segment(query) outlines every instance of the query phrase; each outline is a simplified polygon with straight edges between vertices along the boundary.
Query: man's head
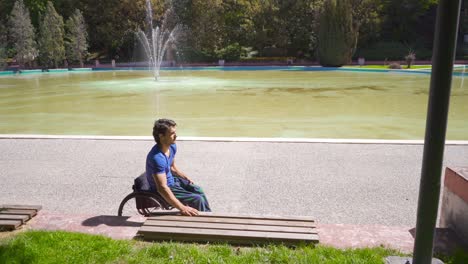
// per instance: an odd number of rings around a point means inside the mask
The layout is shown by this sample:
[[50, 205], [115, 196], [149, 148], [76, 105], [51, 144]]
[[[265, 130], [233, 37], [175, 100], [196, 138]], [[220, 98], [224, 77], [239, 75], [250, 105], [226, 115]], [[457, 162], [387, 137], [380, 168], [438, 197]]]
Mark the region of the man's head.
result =
[[159, 119], [155, 121], [153, 129], [153, 136], [155, 140], [158, 145], [165, 144], [169, 144], [169, 145], [174, 143], [177, 137], [176, 132], [176, 125], [177, 125], [173, 120], [167, 119]]

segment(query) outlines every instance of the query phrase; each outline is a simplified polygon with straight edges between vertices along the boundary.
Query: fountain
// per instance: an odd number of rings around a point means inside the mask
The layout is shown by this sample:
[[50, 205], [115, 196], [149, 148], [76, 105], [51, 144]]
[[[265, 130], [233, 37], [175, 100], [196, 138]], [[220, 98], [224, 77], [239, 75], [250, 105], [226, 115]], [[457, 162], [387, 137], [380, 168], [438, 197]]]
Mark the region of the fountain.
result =
[[176, 39], [176, 36], [180, 30], [180, 25], [175, 25], [172, 30], [168, 30], [168, 18], [172, 13], [172, 8], [169, 8], [165, 13], [163, 17], [163, 22], [161, 27], [157, 27], [153, 28], [153, 19], [151, 2], [150, 0], [146, 0], [146, 6], [147, 18], [149, 26], [149, 31], [148, 35], [144, 33], [140, 28], [137, 33], [137, 37], [142, 45], [144, 49], [145, 53], [149, 60], [149, 64], [153, 71], [153, 75], [155, 79], [155, 81], [159, 81], [160, 71], [160, 67], [164, 57], [167, 48], [170, 43], [174, 43]]

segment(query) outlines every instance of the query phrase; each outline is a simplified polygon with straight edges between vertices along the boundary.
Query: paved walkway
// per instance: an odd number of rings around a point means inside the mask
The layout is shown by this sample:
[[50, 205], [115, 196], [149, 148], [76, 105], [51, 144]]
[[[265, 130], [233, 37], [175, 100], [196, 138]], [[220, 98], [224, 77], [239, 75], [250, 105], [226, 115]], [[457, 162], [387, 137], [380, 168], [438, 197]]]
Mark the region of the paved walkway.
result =
[[[418, 190], [423, 146], [419, 144], [288, 143], [268, 142], [226, 142], [178, 141], [177, 165], [204, 187], [214, 211], [222, 213], [245, 213], [261, 215], [295, 215], [314, 216], [318, 221], [322, 243], [338, 246], [337, 242], [349, 246], [378, 245], [382, 244], [405, 250], [412, 249], [411, 230], [415, 225]], [[113, 237], [132, 238], [137, 226], [110, 224], [84, 225], [92, 220], [101, 222], [116, 214], [120, 201], [131, 189], [133, 178], [143, 171], [146, 153], [153, 144], [152, 140], [90, 140], [68, 139], [0, 139], [0, 203], [39, 204], [43, 206], [43, 212], [30, 225], [39, 228], [54, 228], [107, 234]], [[467, 166], [468, 145], [446, 146], [444, 164], [450, 166]], [[125, 230], [129, 233], [111, 230]]]
[[[399, 250], [405, 253], [411, 253], [413, 249], [414, 237], [414, 229], [409, 227], [399, 226], [367, 225], [325, 224], [319, 223], [317, 227], [320, 238], [320, 244], [340, 248], [356, 248], [384, 246], [390, 248]], [[130, 218], [124, 217], [101, 215], [68, 215], [53, 213], [45, 211], [41, 211], [28, 224], [24, 226], [24, 230], [61, 230], [101, 235], [107, 236], [116, 239], [131, 239], [135, 238], [140, 227], [144, 223], [145, 217], [134, 217]], [[438, 229], [436, 236], [436, 250], [444, 252], [450, 251], [457, 247], [460, 243], [452, 231], [448, 230]]]

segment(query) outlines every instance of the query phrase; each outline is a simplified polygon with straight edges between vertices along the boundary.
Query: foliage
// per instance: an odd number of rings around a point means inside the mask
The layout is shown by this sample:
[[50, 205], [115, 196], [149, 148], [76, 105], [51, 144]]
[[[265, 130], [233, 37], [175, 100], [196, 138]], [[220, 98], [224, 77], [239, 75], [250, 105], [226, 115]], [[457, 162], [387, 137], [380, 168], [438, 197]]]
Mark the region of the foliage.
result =
[[383, 258], [389, 255], [401, 255], [399, 252], [381, 247], [343, 250], [324, 246], [300, 245], [294, 248], [289, 248], [282, 245], [272, 245], [261, 247], [235, 247], [221, 244], [211, 245], [172, 243], [165, 242], [161, 243], [147, 243], [125, 240], [114, 240], [101, 236], [57, 231], [53, 232], [41, 231], [28, 231], [20, 233], [14, 237], [7, 240], [0, 240], [0, 263], [24, 263], [170, 263], [274, 263], [383, 263]]
[[[407, 42], [410, 43], [414, 38], [414, 32], [429, 32], [431, 37], [434, 26], [433, 22], [435, 18], [435, 8], [437, 5], [438, 0], [402, 0], [398, 1], [386, 0], [383, 3], [382, 13], [383, 17], [383, 21], [382, 28], [385, 33], [383, 37], [387, 39], [391, 39], [395, 41]], [[434, 12], [430, 17], [426, 17], [430, 11]], [[418, 30], [422, 28], [430, 30]], [[428, 22], [432, 20], [432, 24]]]
[[187, 62], [216, 62], [218, 58], [215, 52], [204, 49], [198, 49], [188, 46], [183, 46], [185, 47], [180, 47], [178, 51], [180, 60]]
[[230, 45], [229, 45], [226, 47], [217, 51], [217, 57], [221, 59], [223, 59], [227, 61], [237, 61], [240, 59], [242, 52], [241, 46], [237, 43], [235, 43]]
[[88, 44], [87, 41], [87, 32], [85, 23], [84, 19], [80, 10], [76, 9], [74, 14], [67, 20], [66, 25], [66, 40], [65, 44], [67, 57], [70, 62], [74, 62], [78, 61], [80, 63], [80, 67], [83, 67], [83, 60], [87, 53]]
[[410, 50], [408, 54], [405, 57], [405, 59], [407, 66], [408, 69], [412, 67], [411, 66], [414, 62], [416, 58], [416, 54], [412, 51]]
[[47, 4], [46, 10], [42, 21], [40, 25], [39, 48], [40, 46], [40, 59], [42, 64], [48, 67], [53, 65], [56, 69], [59, 63], [65, 59], [64, 30], [64, 24], [63, 19], [56, 11], [52, 3], [50, 0]]
[[[90, 0], [79, 0], [80, 4], [75, 8], [79, 8], [82, 12], [88, 28], [93, 29], [88, 32], [90, 45], [94, 51], [103, 51], [109, 59], [114, 58], [118, 55], [120, 58], [131, 59], [132, 50], [136, 42], [135, 33], [138, 29], [147, 29], [148, 25], [145, 21], [145, 0], [104, 0], [100, 1]], [[159, 22], [165, 10], [163, 0], [152, 0], [154, 22]]]
[[262, 55], [268, 57], [277, 57], [286, 56], [287, 54], [287, 50], [283, 48], [271, 47], [264, 47], [262, 51]]
[[324, 66], [338, 67], [348, 63], [350, 61], [356, 47], [357, 35], [358, 33], [356, 27], [353, 23], [352, 13], [348, 11], [352, 10], [350, 0], [326, 0], [320, 18], [320, 23], [318, 49], [318, 56], [320, 64]]
[[405, 54], [408, 49], [405, 45], [399, 42], [390, 41], [388, 42], [378, 42], [367, 48], [358, 51], [359, 55], [369, 60], [380, 60], [384, 59], [391, 60], [396, 60], [400, 59]]
[[6, 57], [7, 59], [6, 53], [6, 49], [4, 45], [2, 44], [0, 44], [0, 70], [3, 70], [5, 67], [7, 63], [6, 62]]
[[214, 51], [217, 49], [222, 47], [222, 26], [223, 28], [221, 0], [193, 0], [192, 6], [193, 18], [191, 22], [192, 24], [190, 30], [192, 33], [193, 47], [200, 50], [204, 49]]
[[399, 60], [403, 58], [410, 48], [414, 52], [418, 54], [418, 58], [423, 59], [430, 60], [432, 55], [431, 50], [423, 47], [413, 46], [409, 46], [400, 42], [390, 41], [387, 42], [381, 41], [373, 44], [367, 47], [361, 48], [355, 53], [362, 57], [363, 57], [370, 61], [375, 60]]
[[34, 29], [31, 23], [29, 12], [24, 5], [23, 0], [17, 0], [15, 3], [9, 18], [10, 34], [10, 40], [14, 43], [13, 47], [14, 47], [16, 53], [15, 57], [18, 63], [22, 66], [35, 60], [38, 54], [37, 45], [35, 41], [35, 36]]
[[276, 0], [268, 1], [253, 1], [249, 8], [249, 15], [252, 21], [252, 28], [254, 35], [252, 35], [250, 43], [243, 45], [255, 47], [260, 53], [259, 56], [264, 56], [263, 51], [265, 47], [274, 47], [288, 50], [288, 55], [296, 56], [297, 54], [311, 53], [315, 51], [317, 44], [317, 40], [316, 27], [317, 29], [319, 11], [323, 4], [323, 0], [280, 1]]
[[450, 255], [445, 255], [437, 252], [435, 253], [435, 257], [441, 259], [444, 263], [449, 264], [468, 263], [468, 252], [464, 249], [460, 247], [459, 247], [450, 252]]
[[[287, 56], [314, 58], [317, 53], [319, 26], [319, 15], [326, 0], [297, 0], [293, 1], [271, 0], [151, 0], [153, 8], [153, 23], [160, 24], [163, 13], [172, 5], [178, 17], [178, 23], [187, 28], [186, 37], [177, 46], [185, 51], [190, 50], [193, 58], [216, 59], [218, 51], [236, 43], [243, 47], [251, 47], [261, 56], [266, 56], [271, 49], [285, 50]], [[400, 42], [416, 51], [419, 59], [430, 59], [431, 55], [437, 0], [345, 0], [353, 6], [348, 10], [352, 15], [353, 28], [357, 31], [357, 47], [361, 50], [371, 49], [378, 42]], [[145, 19], [145, 0], [51, 0], [57, 12], [66, 19], [72, 17], [75, 9], [80, 9], [88, 27], [88, 48], [91, 53], [103, 54], [106, 59], [119, 58], [130, 61], [137, 52], [135, 33], [138, 29], [147, 29], [148, 23]], [[22, 0], [31, 14], [30, 21], [38, 29], [41, 15], [45, 12], [48, 0]], [[0, 0], [0, 23], [5, 23], [6, 18], [13, 10], [14, 0]], [[460, 34], [466, 33], [468, 16], [461, 15]], [[375, 59], [383, 60], [386, 55], [382, 54]], [[468, 4], [464, 1], [464, 8]], [[6, 50], [13, 50], [10, 46]]]
[[4, 69], [7, 63], [6, 64], [7, 55], [7, 51], [6, 42], [7, 44], [6, 28], [0, 22], [0, 70]]
[[351, 0], [351, 4], [353, 7], [352, 11], [353, 13], [353, 20], [355, 27], [359, 29], [358, 40], [358, 46], [365, 46], [369, 44], [378, 40], [380, 36], [381, 31], [382, 19], [382, 11], [383, 5], [381, 0]]

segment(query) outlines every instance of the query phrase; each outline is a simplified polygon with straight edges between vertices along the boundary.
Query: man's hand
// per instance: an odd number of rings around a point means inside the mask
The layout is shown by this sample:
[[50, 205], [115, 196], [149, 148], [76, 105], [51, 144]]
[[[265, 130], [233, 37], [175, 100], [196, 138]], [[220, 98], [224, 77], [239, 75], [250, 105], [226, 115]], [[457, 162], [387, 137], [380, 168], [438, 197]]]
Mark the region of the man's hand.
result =
[[189, 181], [190, 184], [194, 184], [193, 180], [186, 176], [187, 177], [185, 177], [187, 181]]
[[199, 211], [193, 208], [188, 206], [185, 206], [180, 209], [181, 214], [187, 216], [197, 216], [199, 213]]

